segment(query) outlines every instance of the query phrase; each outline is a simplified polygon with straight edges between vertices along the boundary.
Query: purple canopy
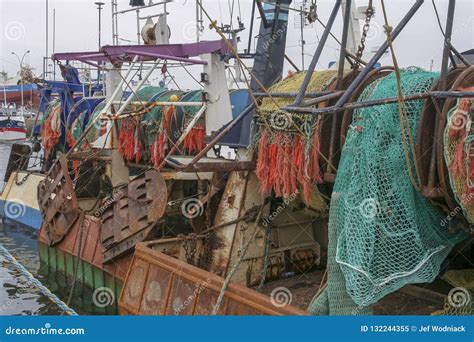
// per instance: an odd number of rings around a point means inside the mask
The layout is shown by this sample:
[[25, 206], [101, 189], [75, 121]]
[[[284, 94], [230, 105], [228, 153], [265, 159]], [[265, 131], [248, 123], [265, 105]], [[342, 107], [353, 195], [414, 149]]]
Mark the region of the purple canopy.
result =
[[211, 53], [229, 53], [230, 51], [224, 40], [216, 40], [214, 41], [204, 41], [195, 43], [181, 44], [151, 45], [104, 46], [97, 52], [78, 52], [56, 53], [52, 56], [52, 60], [62, 60], [66, 61], [75, 60], [82, 61], [87, 63], [100, 62], [110, 62], [115, 63], [131, 62], [135, 56], [139, 56], [139, 61], [150, 61], [158, 59], [167, 59], [181, 61], [196, 64], [207, 64], [207, 62], [199, 60], [189, 59], [189, 57], [197, 56], [202, 54]]

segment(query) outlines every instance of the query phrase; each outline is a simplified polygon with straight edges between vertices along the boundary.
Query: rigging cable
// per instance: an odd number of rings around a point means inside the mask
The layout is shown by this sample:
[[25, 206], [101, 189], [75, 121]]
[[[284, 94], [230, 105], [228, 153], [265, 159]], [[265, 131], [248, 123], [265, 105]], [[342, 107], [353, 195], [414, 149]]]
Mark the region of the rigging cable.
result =
[[55, 304], [65, 313], [72, 316], [77, 316], [77, 314], [74, 310], [70, 308], [54, 294], [45, 286], [28, 271], [22, 264], [17, 261], [15, 257], [11, 255], [7, 249], [0, 244], [0, 252], [15, 268], [18, 272], [28, 280], [26, 284], [33, 284], [38, 288], [40, 292]]

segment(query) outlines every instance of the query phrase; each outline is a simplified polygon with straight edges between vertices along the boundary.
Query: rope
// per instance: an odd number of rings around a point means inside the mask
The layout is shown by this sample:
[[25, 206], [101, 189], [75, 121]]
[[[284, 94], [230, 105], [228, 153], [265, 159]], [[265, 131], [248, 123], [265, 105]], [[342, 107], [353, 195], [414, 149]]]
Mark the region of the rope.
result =
[[[421, 182], [420, 180], [418, 166], [414, 144], [408, 119], [406, 105], [404, 100], [404, 96], [401, 85], [400, 71], [397, 59], [395, 53], [392, 41], [392, 32], [393, 28], [389, 25], [384, 0], [381, 0], [382, 7], [385, 25], [384, 26], [386, 31], [388, 44], [391, 52], [397, 83], [397, 94], [399, 106], [399, 116], [401, 128], [403, 146], [405, 158], [407, 165], [410, 180], [416, 191], [420, 192], [421, 190], [419, 185]], [[409, 154], [411, 152], [413, 157], [415, 170], [415, 176], [413, 172]], [[405, 138], [408, 134], [410, 152], [408, 150], [407, 142]], [[409, 124], [405, 128], [405, 123]], [[406, 136], [405, 129], [407, 133]]]
[[39, 289], [41, 293], [49, 299], [61, 309], [65, 313], [72, 316], [76, 316], [78, 314], [74, 310], [70, 308], [54, 294], [37, 279], [22, 265], [0, 244], [0, 252], [15, 268], [20, 274], [28, 279], [28, 282], [33, 284]]
[[264, 249], [264, 263], [262, 273], [262, 277], [260, 283], [257, 288], [256, 291], [260, 292], [263, 288], [266, 278], [266, 276], [268, 268], [269, 261], [270, 247], [272, 236], [272, 225], [268, 224], [266, 228], [265, 251]]
[[75, 289], [76, 281], [78, 273], [79, 266], [79, 262], [81, 259], [82, 243], [83, 237], [83, 233], [85, 214], [81, 210], [80, 218], [79, 216], [80, 224], [79, 239], [78, 250], [78, 254], [75, 265], [75, 270], [73, 278], [73, 280], [70, 291], [67, 301], [67, 305], [70, 305], [73, 295]]
[[254, 223], [254, 231], [244, 247], [242, 248], [241, 253], [239, 258], [231, 270], [226, 277], [222, 287], [215, 305], [213, 308], [211, 315], [217, 315], [223, 300], [225, 292], [230, 282], [232, 277], [236, 271], [238, 267], [242, 261], [250, 245], [254, 240], [256, 236], [259, 231], [259, 222], [261, 218], [265, 204], [266, 203], [262, 203], [258, 214], [256, 219]]

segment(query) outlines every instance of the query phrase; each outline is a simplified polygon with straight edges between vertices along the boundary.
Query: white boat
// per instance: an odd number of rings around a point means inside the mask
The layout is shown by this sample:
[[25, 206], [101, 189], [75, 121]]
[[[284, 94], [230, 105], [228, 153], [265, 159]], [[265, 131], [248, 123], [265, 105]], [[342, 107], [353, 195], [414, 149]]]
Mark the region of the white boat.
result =
[[0, 141], [8, 141], [25, 139], [27, 135], [27, 131], [25, 123], [25, 118], [22, 110], [17, 108], [13, 103], [8, 105], [3, 105], [0, 108]]

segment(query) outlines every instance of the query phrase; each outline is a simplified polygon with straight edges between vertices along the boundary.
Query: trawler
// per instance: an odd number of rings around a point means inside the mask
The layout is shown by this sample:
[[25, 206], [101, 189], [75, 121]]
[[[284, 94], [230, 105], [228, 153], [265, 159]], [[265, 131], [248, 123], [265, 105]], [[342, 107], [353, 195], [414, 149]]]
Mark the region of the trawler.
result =
[[[469, 300], [454, 307], [448, 303], [454, 289], [467, 299], [472, 290], [461, 281], [473, 273], [460, 258], [472, 245], [472, 138], [471, 126], [474, 70], [467, 58], [450, 43], [456, 1], [450, 0], [440, 73], [398, 66], [393, 43], [425, 1], [416, 0], [399, 23], [390, 23], [384, 14], [386, 40], [373, 55], [364, 54], [365, 40], [375, 11], [373, 1], [358, 9], [352, 0], [335, 0], [308, 69], [283, 76], [288, 15], [292, 9], [290, 0], [255, 2], [251, 17], [259, 13], [261, 21], [255, 52], [238, 50], [236, 37], [241, 28], [232, 30], [208, 17], [210, 28], [218, 34], [218, 40], [179, 44], [169, 43], [166, 6], [155, 24], [150, 17], [141, 33], [146, 44], [118, 46], [116, 19], [121, 12], [113, 0], [114, 43], [93, 51], [55, 53], [51, 58], [61, 66], [64, 82], [45, 82], [50, 101], [44, 102], [41, 141], [45, 155], [44, 174], [18, 171], [11, 174], [2, 198], [4, 209], [18, 202], [41, 216], [30, 225], [37, 227], [40, 262], [71, 280], [71, 295], [78, 281], [93, 289], [96, 304], [118, 304], [119, 314], [154, 315], [295, 315], [316, 314], [351, 315], [391, 312], [399, 305], [417, 313], [431, 314], [434, 301], [440, 313], [472, 313]], [[166, 76], [170, 69], [188, 66], [201, 68], [193, 77], [200, 88], [186, 90], [172, 87], [163, 82], [156, 86], [145, 85], [154, 71]], [[314, 71], [340, 12], [344, 15], [339, 58], [332, 69]], [[73, 62], [85, 63], [101, 71], [105, 84], [80, 84]], [[314, 4], [302, 10], [305, 20], [321, 22]], [[246, 88], [229, 89], [228, 73], [238, 73], [238, 79]], [[394, 66], [376, 66], [380, 58], [389, 49]], [[208, 15], [202, 2], [196, 2], [199, 26]], [[244, 61], [250, 57], [254, 61], [251, 70]], [[388, 12], [383, 1], [377, 12]], [[141, 78], [131, 87], [135, 74]]]

